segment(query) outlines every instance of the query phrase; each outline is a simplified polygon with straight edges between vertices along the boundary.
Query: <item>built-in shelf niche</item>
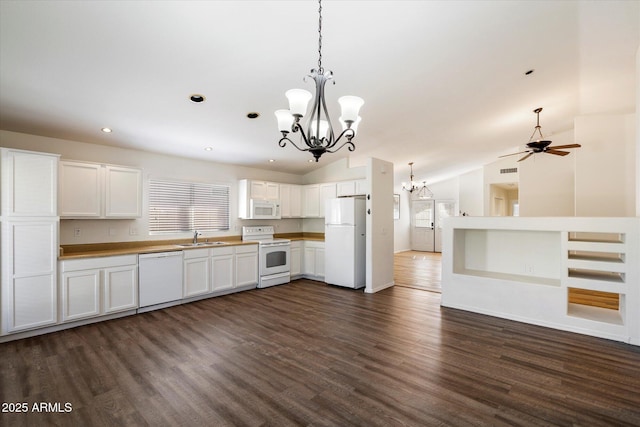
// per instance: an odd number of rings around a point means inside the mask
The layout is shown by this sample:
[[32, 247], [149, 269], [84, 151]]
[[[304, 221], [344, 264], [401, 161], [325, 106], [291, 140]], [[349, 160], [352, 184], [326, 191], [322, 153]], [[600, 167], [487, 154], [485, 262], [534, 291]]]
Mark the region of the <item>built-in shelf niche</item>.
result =
[[580, 304], [569, 303], [567, 313], [570, 316], [600, 322], [618, 325], [623, 325], [624, 323], [622, 313], [618, 310], [612, 310], [604, 308]]
[[625, 277], [624, 273], [617, 272], [603, 271], [587, 269], [573, 268], [568, 268], [568, 277], [575, 278], [591, 280], [595, 280], [616, 283], [625, 283], [624, 277]]
[[588, 232], [568, 232], [567, 266], [568, 298], [567, 315], [602, 322], [620, 325], [624, 324], [622, 311], [625, 305], [627, 260], [625, 243], [626, 237], [624, 233]]
[[561, 233], [552, 231], [506, 230], [494, 229], [455, 229], [454, 234], [454, 241], [453, 272], [457, 274], [534, 284], [556, 286], [561, 286]]
[[569, 232], [568, 234], [570, 242], [582, 242], [605, 243], [624, 243], [624, 234], [620, 233], [594, 232]]
[[584, 305], [617, 311], [620, 310], [620, 293], [588, 290], [578, 288], [568, 287], [568, 298], [570, 304], [575, 304]]
[[568, 259], [573, 260], [595, 261], [602, 262], [624, 263], [625, 259], [624, 254], [611, 252], [580, 251], [572, 250], [568, 250]]

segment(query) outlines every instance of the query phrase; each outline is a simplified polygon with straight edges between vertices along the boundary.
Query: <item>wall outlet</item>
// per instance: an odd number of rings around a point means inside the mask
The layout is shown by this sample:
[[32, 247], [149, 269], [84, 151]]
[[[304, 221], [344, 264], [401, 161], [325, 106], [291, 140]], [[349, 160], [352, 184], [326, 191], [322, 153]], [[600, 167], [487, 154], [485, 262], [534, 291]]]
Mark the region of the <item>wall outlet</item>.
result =
[[116, 234], [116, 229], [114, 228], [109, 228], [109, 236], [115, 236]]
[[81, 235], [81, 229], [79, 228], [75, 228], [74, 231], [74, 237], [80, 237]]
[[138, 231], [137, 227], [133, 226], [132, 225], [129, 229], [129, 235], [133, 236], [138, 235]]

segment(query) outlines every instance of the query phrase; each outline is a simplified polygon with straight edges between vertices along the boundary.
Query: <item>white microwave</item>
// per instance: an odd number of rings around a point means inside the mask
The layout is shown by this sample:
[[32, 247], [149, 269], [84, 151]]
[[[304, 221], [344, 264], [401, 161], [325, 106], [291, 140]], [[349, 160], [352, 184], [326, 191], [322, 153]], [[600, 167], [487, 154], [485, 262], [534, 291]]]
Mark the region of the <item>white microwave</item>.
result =
[[248, 214], [247, 219], [281, 219], [280, 206], [278, 201], [265, 200], [257, 199], [250, 199], [249, 204], [249, 210]]

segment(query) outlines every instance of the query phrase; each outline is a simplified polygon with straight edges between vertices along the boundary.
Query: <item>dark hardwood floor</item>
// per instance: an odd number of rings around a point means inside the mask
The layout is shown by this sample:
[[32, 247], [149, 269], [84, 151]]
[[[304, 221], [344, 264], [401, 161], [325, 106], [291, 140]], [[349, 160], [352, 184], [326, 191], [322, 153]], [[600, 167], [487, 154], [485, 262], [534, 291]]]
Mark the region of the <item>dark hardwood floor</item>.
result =
[[[609, 426], [640, 425], [640, 347], [439, 307], [440, 294], [397, 286], [372, 295], [306, 280], [299, 280], [287, 285], [239, 293], [0, 345], [0, 400], [4, 404], [25, 402], [30, 407], [28, 413], [1, 413], [1, 426], [138, 426], [483, 426]], [[31, 411], [33, 403], [71, 404], [71, 412], [45, 413]]]

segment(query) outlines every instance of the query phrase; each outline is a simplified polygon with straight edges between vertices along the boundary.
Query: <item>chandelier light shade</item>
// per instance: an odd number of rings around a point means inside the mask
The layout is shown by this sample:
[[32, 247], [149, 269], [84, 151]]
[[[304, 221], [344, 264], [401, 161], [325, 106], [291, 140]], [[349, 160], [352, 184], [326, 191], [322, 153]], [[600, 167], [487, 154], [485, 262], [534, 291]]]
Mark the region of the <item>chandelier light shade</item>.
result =
[[[324, 91], [326, 82], [333, 79], [333, 73], [322, 68], [322, 2], [319, 0], [319, 20], [318, 31], [319, 35], [318, 52], [319, 56], [317, 69], [312, 69], [308, 76], [314, 80], [316, 90], [310, 116], [307, 120], [306, 132], [301, 122], [307, 114], [309, 102], [314, 97], [311, 93], [302, 89], [289, 89], [285, 94], [289, 102], [289, 109], [275, 111], [279, 129], [283, 136], [279, 141], [280, 147], [285, 147], [288, 142], [301, 151], [307, 151], [311, 153], [317, 162], [324, 153], [334, 153], [346, 146], [349, 151], [355, 151], [355, 146], [352, 141], [356, 134], [358, 125], [361, 120], [359, 113], [364, 101], [356, 96], [343, 96], [338, 99], [341, 110], [340, 123], [342, 127], [342, 132], [334, 132], [325, 100]], [[289, 133], [297, 133], [300, 132], [300, 146], [289, 137]]]
[[410, 179], [409, 183], [405, 182], [402, 182], [402, 189], [411, 193], [415, 192], [418, 198], [433, 198], [433, 193], [426, 184], [426, 180], [421, 183], [414, 181], [414, 176], [412, 168], [414, 163], [411, 162], [407, 164], [410, 166]]

